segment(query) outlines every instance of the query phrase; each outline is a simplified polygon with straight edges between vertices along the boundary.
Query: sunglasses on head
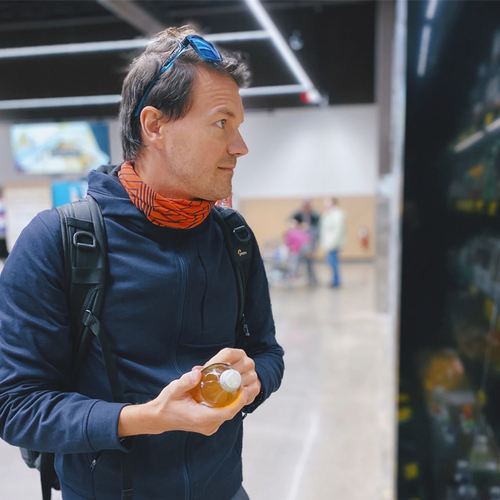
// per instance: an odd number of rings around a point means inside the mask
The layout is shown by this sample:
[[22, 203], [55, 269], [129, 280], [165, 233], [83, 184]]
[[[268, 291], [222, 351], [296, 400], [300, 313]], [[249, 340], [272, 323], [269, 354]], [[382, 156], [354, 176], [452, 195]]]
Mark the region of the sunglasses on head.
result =
[[178, 57], [191, 46], [199, 56], [205, 61], [213, 63], [218, 63], [222, 61], [222, 58], [219, 52], [214, 45], [197, 35], [188, 35], [181, 41], [179, 45], [165, 62], [148, 86], [138, 105], [134, 116], [138, 117], [144, 105], [144, 103], [149, 93], [161, 76], [166, 71], [170, 68]]

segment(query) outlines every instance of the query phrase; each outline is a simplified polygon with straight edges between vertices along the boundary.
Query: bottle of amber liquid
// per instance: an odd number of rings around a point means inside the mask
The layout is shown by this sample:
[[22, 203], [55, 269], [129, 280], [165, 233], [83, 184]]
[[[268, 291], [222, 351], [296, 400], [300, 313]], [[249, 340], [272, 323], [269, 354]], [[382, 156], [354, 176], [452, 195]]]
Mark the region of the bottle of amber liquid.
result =
[[201, 371], [202, 376], [199, 384], [191, 392], [192, 396], [197, 402], [206, 404], [211, 407], [221, 408], [230, 404], [237, 398], [241, 391], [241, 385], [242, 381], [240, 373], [227, 364], [217, 363], [204, 367]]

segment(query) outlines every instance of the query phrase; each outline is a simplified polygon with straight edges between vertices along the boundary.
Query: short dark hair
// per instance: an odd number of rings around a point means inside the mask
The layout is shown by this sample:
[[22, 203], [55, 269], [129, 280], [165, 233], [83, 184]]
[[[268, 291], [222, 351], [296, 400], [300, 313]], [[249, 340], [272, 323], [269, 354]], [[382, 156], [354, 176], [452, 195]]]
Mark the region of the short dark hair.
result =
[[[143, 146], [140, 119], [134, 116], [138, 105], [148, 86], [169, 56], [177, 47], [179, 42], [188, 35], [197, 33], [191, 26], [186, 26], [179, 28], [169, 28], [158, 34], [141, 55], [136, 58], [132, 63], [123, 84], [119, 116], [124, 161], [134, 160]], [[167, 120], [176, 120], [186, 116], [191, 106], [192, 88], [196, 73], [196, 68], [202, 67], [230, 77], [235, 81], [239, 88], [247, 87], [250, 80], [250, 73], [247, 66], [242, 60], [239, 54], [226, 51], [219, 49], [223, 60], [216, 64], [206, 62], [199, 57], [194, 50], [187, 50], [176, 60], [174, 65], [161, 77], [152, 88], [144, 103], [144, 106], [153, 106], [159, 110]]]

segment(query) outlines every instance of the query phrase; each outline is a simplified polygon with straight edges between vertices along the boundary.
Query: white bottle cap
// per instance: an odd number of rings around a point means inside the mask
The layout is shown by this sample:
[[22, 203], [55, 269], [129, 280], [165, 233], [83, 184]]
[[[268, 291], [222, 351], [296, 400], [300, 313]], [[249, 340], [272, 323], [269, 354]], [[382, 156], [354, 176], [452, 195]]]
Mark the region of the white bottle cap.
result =
[[242, 381], [241, 376], [239, 372], [233, 369], [230, 369], [223, 372], [220, 377], [220, 384], [223, 389], [228, 392], [233, 392], [239, 389], [241, 385]]

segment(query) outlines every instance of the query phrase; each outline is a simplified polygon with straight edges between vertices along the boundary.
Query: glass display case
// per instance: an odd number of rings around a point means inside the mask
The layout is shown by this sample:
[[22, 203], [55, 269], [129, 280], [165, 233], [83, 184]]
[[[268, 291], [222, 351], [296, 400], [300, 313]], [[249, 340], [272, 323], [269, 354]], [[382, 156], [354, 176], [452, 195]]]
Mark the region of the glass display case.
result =
[[[407, 112], [403, 230], [401, 312], [400, 397], [411, 402], [411, 420], [400, 413], [399, 425], [398, 500], [500, 500], [500, 5], [496, 2], [439, 2], [432, 18], [428, 14], [428, 2], [409, 2], [408, 31]], [[430, 30], [428, 65], [422, 70], [422, 33]], [[408, 467], [413, 462], [413, 477]]]

